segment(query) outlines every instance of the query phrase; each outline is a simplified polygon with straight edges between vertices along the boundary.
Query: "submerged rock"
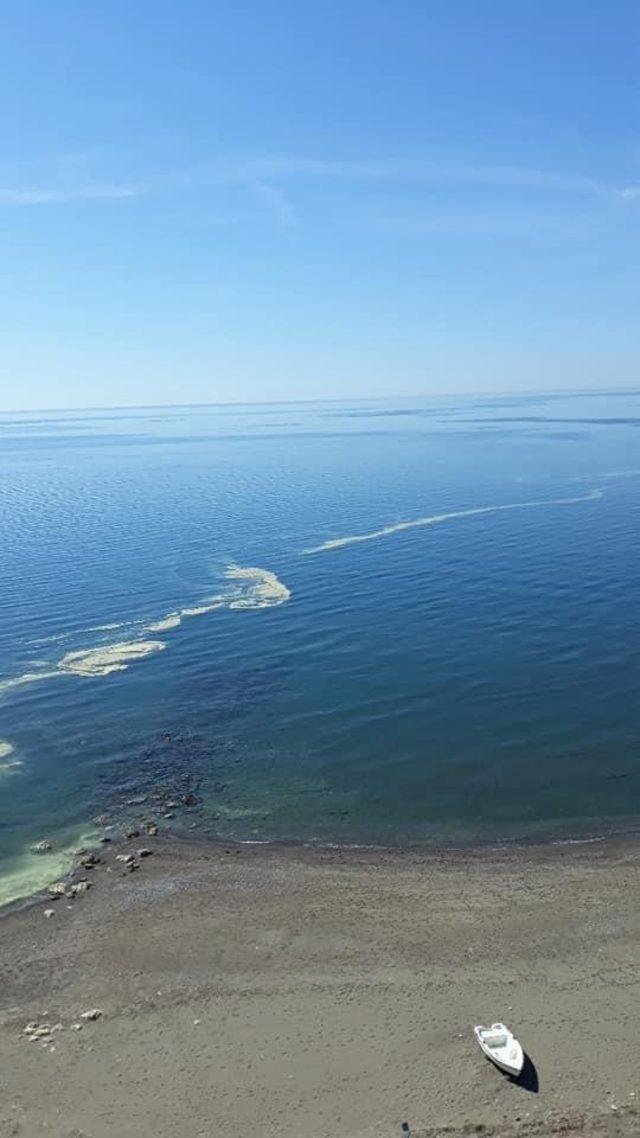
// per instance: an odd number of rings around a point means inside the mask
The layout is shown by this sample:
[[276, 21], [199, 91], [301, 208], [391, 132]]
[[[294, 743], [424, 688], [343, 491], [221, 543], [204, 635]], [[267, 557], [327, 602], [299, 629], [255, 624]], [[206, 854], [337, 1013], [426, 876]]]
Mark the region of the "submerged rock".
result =
[[43, 839], [31, 845], [31, 853], [38, 854], [49, 852], [53, 850], [53, 843], [47, 839]]

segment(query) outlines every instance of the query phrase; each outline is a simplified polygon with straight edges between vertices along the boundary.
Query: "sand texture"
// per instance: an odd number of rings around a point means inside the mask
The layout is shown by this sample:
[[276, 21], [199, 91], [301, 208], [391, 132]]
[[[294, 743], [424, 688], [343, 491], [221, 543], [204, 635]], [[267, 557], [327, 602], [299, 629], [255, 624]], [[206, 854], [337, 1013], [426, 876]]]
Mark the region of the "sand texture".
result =
[[[74, 899], [43, 900], [3, 916], [0, 976], [0, 1135], [67, 1138], [395, 1138], [406, 1119], [414, 1136], [452, 1135], [640, 1134], [635, 1102], [640, 1100], [640, 848], [633, 842], [446, 852], [201, 846], [145, 838], [153, 853], [131, 874], [116, 858], [116, 844], [103, 847], [101, 864], [86, 872], [94, 887]], [[515, 1029], [533, 1063], [522, 1086], [511, 1082], [484, 1059], [471, 1038], [473, 1024], [502, 1018]], [[28, 1023], [62, 1025], [43, 1041], [23, 1034]], [[94, 1021], [83, 1021], [80, 1014], [95, 1007], [103, 1013]]]

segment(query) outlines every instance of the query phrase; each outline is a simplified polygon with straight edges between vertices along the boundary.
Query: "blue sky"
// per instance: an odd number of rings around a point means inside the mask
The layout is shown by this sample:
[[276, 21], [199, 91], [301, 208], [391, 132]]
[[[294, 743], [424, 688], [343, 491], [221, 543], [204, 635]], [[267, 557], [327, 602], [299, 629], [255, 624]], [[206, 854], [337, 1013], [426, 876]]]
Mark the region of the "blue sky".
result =
[[7, 0], [0, 46], [0, 407], [13, 408], [146, 404], [633, 385], [640, 377], [640, 8], [634, 0], [345, 0], [260, 2]]

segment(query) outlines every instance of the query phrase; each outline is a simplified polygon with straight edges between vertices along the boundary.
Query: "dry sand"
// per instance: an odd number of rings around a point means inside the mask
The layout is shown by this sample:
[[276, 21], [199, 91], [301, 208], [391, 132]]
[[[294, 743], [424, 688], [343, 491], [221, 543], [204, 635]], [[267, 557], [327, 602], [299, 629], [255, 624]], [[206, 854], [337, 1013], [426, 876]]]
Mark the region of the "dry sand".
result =
[[[94, 889], [78, 900], [43, 901], [3, 916], [0, 982], [0, 1135], [100, 1138], [268, 1138], [399, 1138], [401, 1121], [408, 1120], [414, 1135], [640, 1134], [640, 1086], [638, 1010], [640, 995], [640, 847], [630, 842], [448, 852], [197, 846], [158, 840], [137, 873], [124, 875], [111, 847], [93, 873]], [[536, 1066], [524, 1085], [515, 1085], [485, 1061], [472, 1040], [472, 1024], [502, 1017], [514, 1027]], [[22, 1030], [30, 1020], [64, 1025], [49, 1045], [28, 1041]], [[102, 1017], [74, 1032], [81, 1011], [102, 1008]]]

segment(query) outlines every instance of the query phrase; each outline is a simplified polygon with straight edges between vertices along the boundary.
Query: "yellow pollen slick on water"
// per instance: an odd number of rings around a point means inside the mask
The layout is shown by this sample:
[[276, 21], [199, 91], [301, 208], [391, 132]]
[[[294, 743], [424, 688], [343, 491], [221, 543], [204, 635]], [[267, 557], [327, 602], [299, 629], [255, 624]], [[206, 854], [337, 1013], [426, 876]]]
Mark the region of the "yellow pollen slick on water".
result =
[[133, 662], [165, 649], [166, 645], [161, 641], [128, 641], [90, 649], [68, 652], [57, 665], [60, 670], [83, 676], [100, 676], [124, 670]]
[[[170, 632], [180, 627], [184, 619], [204, 615], [219, 609], [261, 609], [281, 605], [290, 598], [291, 592], [272, 571], [260, 568], [229, 565], [225, 573], [227, 580], [234, 583], [226, 593], [205, 599], [201, 604], [173, 611], [145, 625], [138, 619], [116, 624], [92, 626], [94, 631], [128, 627], [133, 631], [154, 634]], [[164, 640], [131, 639], [67, 652], [55, 665], [54, 669], [26, 672], [19, 676], [0, 680], [0, 694], [14, 688], [63, 675], [75, 675], [81, 677], [101, 677], [126, 670], [131, 664], [164, 650], [167, 646]], [[47, 639], [52, 642], [72, 634], [61, 634]]]
[[385, 526], [377, 530], [362, 534], [350, 535], [329, 540], [315, 547], [305, 549], [303, 553], [309, 555], [331, 551], [349, 546], [374, 540], [412, 529], [436, 525], [453, 519], [490, 514], [514, 510], [578, 504], [602, 498], [603, 490], [595, 489], [580, 497], [524, 501], [455, 511], [422, 517]]

